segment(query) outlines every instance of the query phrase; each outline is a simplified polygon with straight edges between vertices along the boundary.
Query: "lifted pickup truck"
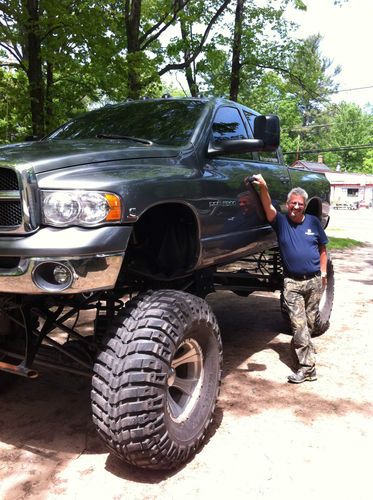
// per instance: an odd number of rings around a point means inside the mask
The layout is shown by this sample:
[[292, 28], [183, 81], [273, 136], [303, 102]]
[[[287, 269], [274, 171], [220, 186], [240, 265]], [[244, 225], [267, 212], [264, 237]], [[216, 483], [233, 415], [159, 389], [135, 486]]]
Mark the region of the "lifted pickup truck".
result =
[[[261, 172], [268, 183], [276, 209], [285, 211], [286, 194], [292, 187], [300, 185], [310, 193], [306, 211], [318, 216], [325, 228], [328, 220], [330, 187], [324, 175], [286, 168], [279, 149], [279, 122], [276, 116], [262, 116], [244, 106], [224, 99], [146, 99], [106, 106], [69, 121], [40, 141], [0, 147], [0, 384], [9, 384], [9, 373], [35, 379], [44, 365], [92, 378], [91, 400], [94, 426], [112, 451], [125, 461], [144, 468], [162, 469], [175, 468], [190, 458], [201, 444], [214, 414], [221, 378], [222, 346], [216, 318], [204, 298], [214, 290], [227, 289], [244, 296], [256, 290], [281, 291], [283, 285], [282, 268], [275, 234], [265, 218], [257, 192], [246, 178]], [[320, 310], [319, 333], [327, 330], [333, 297], [333, 278], [329, 279]], [[94, 328], [89, 336], [75, 327], [81, 311], [95, 312]], [[52, 346], [59, 356], [50, 355]]]

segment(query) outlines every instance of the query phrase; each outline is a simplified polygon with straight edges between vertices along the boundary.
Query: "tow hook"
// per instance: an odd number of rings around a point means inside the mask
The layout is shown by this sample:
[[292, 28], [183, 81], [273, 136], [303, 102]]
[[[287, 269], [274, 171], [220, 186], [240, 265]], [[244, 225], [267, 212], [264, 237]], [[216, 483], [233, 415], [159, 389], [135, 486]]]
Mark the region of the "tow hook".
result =
[[7, 372], [27, 378], [37, 378], [39, 374], [37, 370], [26, 368], [22, 363], [18, 365], [16, 365], [0, 361], [0, 371], [4, 371]]

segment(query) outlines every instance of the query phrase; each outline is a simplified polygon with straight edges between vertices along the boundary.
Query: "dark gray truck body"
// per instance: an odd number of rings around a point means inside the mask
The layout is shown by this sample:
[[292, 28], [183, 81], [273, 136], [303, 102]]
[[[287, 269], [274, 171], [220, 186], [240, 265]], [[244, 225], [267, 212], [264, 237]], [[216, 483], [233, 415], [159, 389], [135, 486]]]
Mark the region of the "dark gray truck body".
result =
[[[34, 267], [41, 259], [68, 262], [77, 269], [76, 278], [62, 293], [76, 293], [114, 287], [125, 260], [126, 251], [135, 227], [146, 216], [153, 226], [159, 224], [159, 231], [167, 232], [164, 219], [172, 218], [176, 211], [188, 218], [188, 237], [193, 254], [183, 257], [182, 265], [163, 269], [154, 265], [153, 273], [167, 279], [208, 267], [227, 263], [274, 246], [276, 242], [274, 233], [266, 221], [254, 188], [245, 185], [245, 178], [255, 173], [262, 173], [268, 182], [275, 205], [283, 211], [287, 193], [293, 186], [301, 186], [309, 192], [310, 206], [326, 225], [329, 208], [329, 184], [324, 175], [287, 168], [279, 153], [273, 153], [271, 162], [261, 159], [259, 153], [227, 154], [212, 155], [208, 153], [214, 120], [218, 109], [232, 107], [238, 111], [250, 138], [252, 132], [243, 110], [253, 116], [254, 112], [234, 103], [216, 100], [207, 103], [188, 142], [180, 146], [138, 144], [128, 141], [89, 139], [50, 139], [0, 148], [0, 178], [15, 174], [14, 185], [10, 190], [4, 184], [0, 190], [0, 205], [3, 215], [0, 221], [0, 292], [31, 293], [51, 293], [31, 281]], [[113, 224], [98, 224], [92, 227], [67, 226], [57, 228], [43, 223], [40, 191], [89, 190], [110, 192], [118, 195], [122, 201], [121, 220]], [[83, 260], [92, 270], [92, 277], [96, 278], [94, 269], [107, 266], [105, 272], [100, 274], [99, 284], [78, 272]], [[243, 214], [238, 201], [244, 196], [250, 205], [250, 213]], [[168, 258], [177, 261], [177, 249], [167, 249]], [[139, 264], [133, 269], [148, 274], [152, 270]], [[158, 234], [157, 247], [164, 246]], [[12, 267], [15, 258], [20, 258], [19, 264]], [[152, 220], [151, 211], [157, 220]]]

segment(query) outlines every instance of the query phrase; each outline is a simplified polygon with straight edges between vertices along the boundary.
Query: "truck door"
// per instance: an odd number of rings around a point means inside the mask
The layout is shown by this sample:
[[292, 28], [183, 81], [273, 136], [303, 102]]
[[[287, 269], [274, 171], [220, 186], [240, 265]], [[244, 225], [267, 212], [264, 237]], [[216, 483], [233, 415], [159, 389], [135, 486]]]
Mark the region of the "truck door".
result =
[[268, 185], [273, 204], [277, 210], [285, 213], [287, 212], [286, 203], [287, 195], [291, 188], [290, 179], [287, 166], [281, 163], [276, 152], [274, 153], [259, 153], [258, 156], [259, 156], [257, 164], [260, 168], [260, 172], [265, 179]]
[[[273, 152], [260, 152], [254, 153], [255, 163], [257, 168], [257, 172], [260, 172], [265, 179], [268, 185], [273, 204], [277, 210], [286, 213], [286, 203], [287, 195], [291, 188], [290, 176], [289, 173], [288, 168], [284, 163], [280, 150], [279, 149]], [[254, 128], [254, 123], [255, 115], [245, 110], [244, 111], [244, 115], [248, 122], [251, 132]]]
[[[242, 250], [243, 254], [249, 247], [260, 240], [261, 229], [266, 223], [260, 201], [253, 188], [245, 183], [245, 178], [258, 172], [257, 167], [253, 162], [252, 154], [236, 154], [229, 156], [222, 156], [208, 159], [205, 166], [203, 180], [203, 193], [205, 206], [208, 208], [206, 214], [202, 216], [202, 235], [204, 258], [222, 256], [233, 251]], [[211, 134], [211, 139], [216, 142], [232, 139], [250, 138], [250, 133], [239, 109], [232, 106], [224, 105], [217, 109], [213, 122]]]

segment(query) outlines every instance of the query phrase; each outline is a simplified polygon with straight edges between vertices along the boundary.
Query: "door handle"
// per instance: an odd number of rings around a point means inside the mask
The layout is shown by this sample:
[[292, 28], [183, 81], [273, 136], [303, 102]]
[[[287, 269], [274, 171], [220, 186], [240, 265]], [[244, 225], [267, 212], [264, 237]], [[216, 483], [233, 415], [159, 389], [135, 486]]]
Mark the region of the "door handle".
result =
[[280, 176], [279, 178], [281, 183], [286, 184], [288, 184], [290, 180], [288, 176]]

